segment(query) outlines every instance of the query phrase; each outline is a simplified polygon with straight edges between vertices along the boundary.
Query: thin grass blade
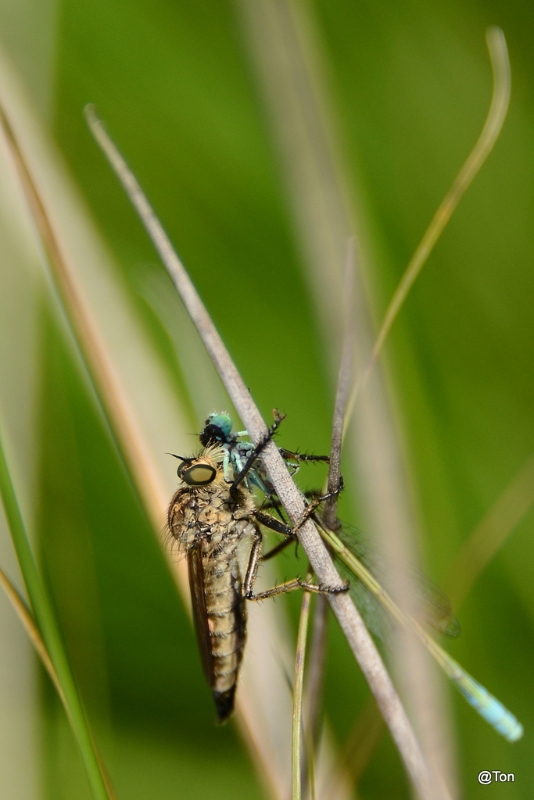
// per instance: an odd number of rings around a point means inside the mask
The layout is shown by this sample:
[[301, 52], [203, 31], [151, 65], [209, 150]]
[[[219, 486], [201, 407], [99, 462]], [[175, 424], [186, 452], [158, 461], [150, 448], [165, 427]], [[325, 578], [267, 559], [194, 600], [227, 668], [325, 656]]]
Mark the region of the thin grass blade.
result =
[[304, 591], [302, 600], [296, 649], [293, 688], [293, 709], [292, 732], [292, 800], [301, 800], [302, 794], [302, 778], [301, 774], [302, 758], [301, 746], [303, 738], [303, 728], [302, 719], [304, 672], [306, 645], [309, 621], [311, 593]]
[[0, 490], [14, 546], [37, 625], [61, 689], [60, 697], [64, 698], [70, 722], [84, 762], [93, 795], [98, 800], [113, 800], [101, 761], [95, 747], [81, 698], [78, 691], [47, 589], [37, 566], [31, 547], [16, 495], [6, 459], [3, 441], [0, 434]]
[[449, 569], [445, 584], [447, 594], [456, 609], [463, 602], [473, 584], [489, 562], [529, 511], [534, 503], [534, 457], [530, 456], [515, 475], [462, 546]]
[[355, 384], [347, 411], [346, 423], [350, 418], [354, 404], [382, 350], [388, 335], [412, 287], [454, 212], [474, 179], [490, 154], [498, 138], [505, 120], [509, 104], [511, 89], [511, 72], [505, 36], [501, 29], [495, 26], [487, 29], [486, 38], [493, 74], [493, 91], [489, 110], [482, 130], [476, 143], [456, 177], [451, 187], [436, 211], [405, 271], [390, 301], [368, 363]]

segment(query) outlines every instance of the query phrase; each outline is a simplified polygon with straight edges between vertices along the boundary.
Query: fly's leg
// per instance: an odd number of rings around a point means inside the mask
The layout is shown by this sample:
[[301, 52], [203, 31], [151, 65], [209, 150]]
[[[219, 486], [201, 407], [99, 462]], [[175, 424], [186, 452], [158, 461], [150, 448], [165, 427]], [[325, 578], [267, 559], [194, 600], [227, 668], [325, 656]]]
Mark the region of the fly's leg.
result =
[[293, 529], [288, 525], [271, 516], [260, 511], [255, 512], [256, 519], [264, 526], [273, 531], [286, 537], [286, 539], [274, 547], [267, 553], [260, 558], [263, 562], [277, 555], [293, 542], [298, 545], [298, 541], [295, 536]]
[[224, 447], [223, 470], [223, 474], [226, 482], [230, 482], [230, 472], [229, 468], [230, 460], [230, 456], [228, 450]]
[[259, 510], [254, 513], [255, 518], [263, 525], [269, 529], [287, 537], [291, 537], [289, 541], [295, 538], [297, 532], [302, 526], [314, 513], [316, 509], [321, 503], [330, 498], [338, 495], [343, 490], [343, 480], [341, 479], [338, 488], [323, 495], [315, 495], [292, 527], [284, 522], [282, 522], [270, 515]]
[[283, 521], [281, 521], [270, 515], [265, 513], [258, 509], [254, 514], [255, 519], [261, 524], [273, 531], [287, 537], [295, 538], [294, 528]]
[[303, 512], [291, 529], [294, 535], [302, 526], [314, 513], [318, 506], [327, 500], [338, 495], [344, 489], [344, 483], [342, 477], [340, 477], [339, 486], [334, 490], [321, 495], [314, 496], [309, 504], [305, 508]]
[[257, 444], [249, 457], [230, 487], [230, 492], [232, 497], [236, 498], [236, 491], [239, 484], [243, 481], [264, 448], [271, 439], [279, 426], [285, 417], [285, 415], [282, 415], [277, 412], [275, 414], [275, 420], [273, 424], [269, 429], [267, 435]]
[[331, 587], [315, 584], [302, 580], [298, 577], [295, 578], [285, 582], [268, 590], [254, 594], [251, 592], [244, 595], [247, 600], [254, 601], [262, 600], [299, 589], [319, 594], [338, 594], [347, 591], [350, 586], [344, 585], [337, 587]]
[[296, 524], [292, 527], [285, 524], [271, 516], [260, 511], [255, 512], [256, 519], [266, 527], [287, 537], [285, 541], [281, 542], [262, 558], [262, 537], [259, 531], [255, 537], [252, 548], [243, 588], [245, 599], [254, 601], [265, 599], [299, 589], [321, 594], [336, 594], [347, 591], [349, 587], [348, 583], [335, 587], [323, 586], [303, 581], [298, 577], [266, 591], [254, 594], [253, 587], [256, 577], [260, 560], [266, 560], [276, 555], [292, 542], [295, 541], [295, 533], [313, 513], [319, 504], [332, 496], [338, 495], [343, 487], [342, 481], [338, 489], [325, 495], [316, 497], [306, 508]]
[[254, 538], [243, 587], [243, 595], [245, 599], [255, 601], [269, 598], [284, 593], [299, 589], [303, 589], [313, 592], [323, 594], [335, 594], [346, 591], [349, 587], [346, 585], [339, 587], [325, 587], [302, 580], [298, 577], [260, 593], [254, 594], [253, 589], [256, 578], [262, 551], [262, 545], [263, 541], [261, 533], [258, 531]]
[[262, 538], [261, 534], [258, 530], [253, 542], [243, 587], [243, 596], [246, 600], [257, 601], [269, 598], [281, 594], [300, 589], [320, 594], [336, 594], [347, 591], [349, 587], [348, 584], [337, 587], [330, 587], [314, 584], [302, 580], [298, 577], [265, 591], [257, 593], [253, 593], [253, 588], [256, 577], [261, 556], [262, 546]]
[[255, 533], [250, 555], [243, 586], [243, 595], [246, 599], [253, 594], [253, 586], [256, 579], [259, 563], [261, 559], [263, 540], [262, 534], [258, 529]]
[[283, 448], [279, 448], [281, 454], [285, 461], [306, 462], [324, 462], [329, 463], [330, 457], [326, 455], [318, 455], [294, 452]]
[[261, 560], [264, 561], [268, 560], [274, 557], [284, 550], [289, 544], [295, 543], [298, 545], [298, 540], [296, 543], [293, 537], [292, 535], [274, 547], [267, 553], [262, 556]]
[[330, 459], [330, 456], [325, 456], [301, 453], [290, 451], [284, 448], [278, 448], [289, 470], [292, 477], [299, 471], [302, 462], [324, 462], [329, 463]]

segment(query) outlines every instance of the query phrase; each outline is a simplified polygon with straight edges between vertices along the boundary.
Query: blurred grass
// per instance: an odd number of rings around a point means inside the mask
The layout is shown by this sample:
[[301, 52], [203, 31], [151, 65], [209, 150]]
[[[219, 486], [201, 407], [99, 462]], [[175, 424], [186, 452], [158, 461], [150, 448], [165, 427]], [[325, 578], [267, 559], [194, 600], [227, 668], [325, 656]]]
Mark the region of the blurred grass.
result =
[[[430, 574], [440, 580], [460, 545], [534, 450], [532, 358], [533, 234], [533, 11], [527, 2], [351, 3], [339, 1], [315, 4], [344, 141], [362, 204], [366, 238], [373, 260], [372, 283], [378, 320], [423, 230], [478, 133], [492, 88], [483, 35], [488, 24], [499, 24], [506, 33], [512, 65], [512, 104], [501, 139], [436, 249], [392, 333], [386, 352], [390, 382], [403, 428], [424, 529]], [[279, 440], [286, 446], [326, 452], [332, 395], [327, 379], [326, 352], [299, 261], [269, 128], [231, 3], [71, 2], [50, 11], [51, 42], [34, 47], [46, 35], [7, 5], [0, 8], [10, 54], [26, 76], [37, 105], [44, 105], [43, 73], [47, 62], [51, 103], [45, 107], [56, 140], [120, 266], [119, 278], [139, 309], [139, 322], [178, 387], [184, 380], [160, 325], [138, 294], [147, 270], [162, 271], [131, 209], [84, 126], [82, 105], [93, 101], [147, 191], [266, 418], [275, 405], [289, 414]], [[61, 325], [48, 313], [39, 322], [38, 434], [31, 447], [37, 473], [39, 536], [70, 652], [120, 797], [260, 797], [260, 787], [232, 728], [214, 729], [209, 695], [202, 682], [193, 635], [145, 519], [129, 485]], [[465, 797], [483, 796], [475, 778], [480, 768], [516, 772], [516, 782], [499, 786], [500, 798], [528, 797], [533, 771], [531, 737], [534, 713], [530, 684], [534, 615], [532, 513], [482, 575], [461, 610], [462, 637], [447, 649], [522, 719], [526, 739], [510, 747], [452, 695]], [[45, 782], [40, 797], [88, 797], [83, 773], [56, 702], [45, 686], [41, 710]], [[368, 694], [360, 675], [355, 675], [348, 648], [333, 625], [326, 690], [328, 712], [338, 739], [348, 733]], [[404, 796], [404, 776], [387, 738], [379, 746], [360, 787], [360, 797]], [[18, 373], [13, 366], [0, 399], [12, 431], [21, 438], [24, 427], [17, 416]], [[346, 495], [341, 515], [358, 525], [358, 516]], [[11, 351], [13, 331], [6, 320], [1, 352]], [[302, 484], [316, 485], [318, 473], [309, 468]], [[19, 459], [25, 465], [29, 450], [25, 442]], [[279, 570], [291, 573], [291, 562], [284, 560]]]

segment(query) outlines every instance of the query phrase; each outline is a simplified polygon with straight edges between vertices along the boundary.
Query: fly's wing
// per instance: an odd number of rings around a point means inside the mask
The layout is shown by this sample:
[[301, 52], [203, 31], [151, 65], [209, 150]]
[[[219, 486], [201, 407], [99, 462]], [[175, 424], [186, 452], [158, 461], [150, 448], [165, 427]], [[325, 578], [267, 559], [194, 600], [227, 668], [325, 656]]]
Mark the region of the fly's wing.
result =
[[202, 562], [200, 543], [195, 543], [189, 550], [187, 554], [188, 564], [188, 572], [194, 622], [204, 673], [208, 684], [212, 686], [213, 665], [208, 623], [204, 583], [204, 572]]
[[195, 526], [189, 518], [191, 511], [190, 506], [191, 494], [189, 489], [182, 488], [177, 490], [171, 501], [168, 509], [166, 522], [163, 528], [163, 534], [172, 556], [177, 561], [181, 561], [188, 553], [195, 542]]

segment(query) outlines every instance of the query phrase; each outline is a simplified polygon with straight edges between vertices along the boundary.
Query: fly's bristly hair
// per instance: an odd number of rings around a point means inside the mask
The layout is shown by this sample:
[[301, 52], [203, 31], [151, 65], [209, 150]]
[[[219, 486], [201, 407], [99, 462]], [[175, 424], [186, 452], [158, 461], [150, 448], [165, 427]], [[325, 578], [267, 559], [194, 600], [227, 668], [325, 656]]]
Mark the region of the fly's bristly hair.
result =
[[[246, 601], [244, 595], [240, 553], [242, 540], [261, 541], [261, 532], [254, 516], [256, 501], [251, 492], [241, 483], [232, 494], [223, 470], [224, 450], [219, 444], [206, 446], [196, 458], [186, 459], [178, 471], [183, 482], [171, 500], [168, 512], [168, 530], [187, 558], [194, 622], [205, 674], [213, 693], [219, 722], [224, 722], [233, 711], [236, 686], [246, 638]], [[198, 468], [201, 474], [202, 467], [206, 468], [207, 482], [196, 485], [190, 483], [188, 477]]]

